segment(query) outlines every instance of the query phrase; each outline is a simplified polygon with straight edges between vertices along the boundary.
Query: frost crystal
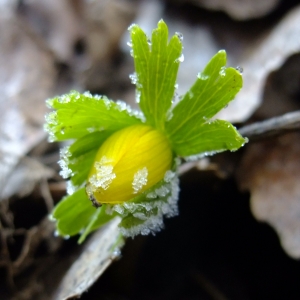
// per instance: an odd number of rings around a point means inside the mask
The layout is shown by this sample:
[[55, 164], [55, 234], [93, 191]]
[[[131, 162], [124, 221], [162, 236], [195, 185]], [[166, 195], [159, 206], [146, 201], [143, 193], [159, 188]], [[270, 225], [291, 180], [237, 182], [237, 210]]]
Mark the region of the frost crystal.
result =
[[67, 184], [66, 190], [67, 188], [67, 193], [68, 195], [72, 195], [77, 189], [77, 187], [72, 184], [71, 180], [69, 180], [69, 182], [68, 180], [66, 184]]
[[125, 227], [120, 226], [120, 230], [123, 235], [127, 237], [133, 237], [139, 234], [145, 235], [150, 233], [154, 234], [163, 228], [163, 216], [170, 217], [178, 215], [178, 209], [177, 204], [179, 192], [179, 181], [176, 173], [169, 170], [165, 174], [164, 179], [154, 188], [150, 192], [146, 190], [144, 200], [136, 202], [126, 202], [123, 204], [112, 205], [107, 207], [107, 213], [111, 214], [115, 211], [123, 217], [132, 218], [138, 220], [130, 227], [123, 228]]
[[134, 192], [134, 194], [138, 193], [142, 188], [144, 186], [147, 184], [148, 170], [145, 166], [143, 169], [137, 171], [134, 175], [134, 176], [133, 180], [132, 185]]
[[226, 73], [226, 67], [225, 66], [220, 69], [219, 74], [221, 77], [225, 77]]
[[60, 150], [60, 159], [58, 162], [61, 168], [61, 170], [59, 174], [64, 178], [68, 178], [74, 175], [72, 170], [69, 168], [71, 153], [69, 150], [69, 146], [65, 147]]
[[177, 62], [183, 62], [184, 60], [184, 54], [183, 53], [174, 61]]
[[183, 34], [179, 32], [175, 32], [176, 35], [181, 42], [183, 41]]
[[131, 81], [132, 84], [137, 84], [138, 78], [137, 79], [137, 74], [135, 73], [131, 74], [130, 73], [129, 77]]
[[103, 156], [100, 161], [101, 162], [96, 161], [94, 165], [97, 173], [90, 177], [89, 182], [91, 185], [91, 190], [94, 192], [101, 188], [105, 190], [108, 188], [112, 181], [116, 178], [116, 174], [114, 173], [113, 172], [113, 166], [109, 164], [112, 162], [112, 161]]

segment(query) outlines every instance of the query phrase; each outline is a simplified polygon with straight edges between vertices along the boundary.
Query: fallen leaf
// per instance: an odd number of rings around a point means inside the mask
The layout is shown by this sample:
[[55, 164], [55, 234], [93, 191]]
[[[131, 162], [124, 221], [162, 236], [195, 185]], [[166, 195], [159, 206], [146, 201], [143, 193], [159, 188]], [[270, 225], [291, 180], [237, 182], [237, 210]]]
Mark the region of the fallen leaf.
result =
[[51, 169], [38, 162], [38, 161], [28, 157], [24, 157], [20, 159], [18, 164], [14, 170], [6, 180], [6, 184], [3, 188], [2, 193], [0, 193], [0, 198], [8, 198], [14, 195], [16, 195], [20, 197], [24, 197], [31, 193], [37, 183], [44, 179], [45, 180], [50, 178], [54, 176], [55, 174], [54, 170]]
[[253, 43], [252, 48], [245, 53], [245, 57], [240, 63], [244, 70], [243, 76], [244, 82], [244, 86], [234, 101], [232, 101], [226, 110], [221, 111], [218, 115], [218, 118], [224, 119], [224, 114], [231, 115], [230, 122], [241, 122], [249, 118], [261, 103], [266, 79], [269, 73], [280, 68], [282, 64], [286, 61], [288, 57], [300, 51], [300, 5], [288, 13], [274, 28], [271, 32], [261, 39], [259, 43]]
[[287, 254], [296, 259], [300, 258], [300, 187], [299, 183], [300, 173], [300, 133], [292, 133], [273, 139], [247, 146], [246, 152], [243, 158], [237, 174], [237, 178], [240, 188], [244, 190], [250, 190], [251, 197], [250, 202], [251, 209], [253, 214], [257, 220], [266, 222], [272, 226], [278, 234], [282, 245]]
[[65, 300], [80, 297], [87, 289], [91, 287], [100, 276], [116, 258], [120, 255], [117, 241], [120, 233], [118, 227], [119, 219], [113, 219], [111, 222], [101, 229], [97, 231], [85, 245], [79, 257], [75, 261], [65, 275], [56, 293], [53, 298], [53, 300]]
[[239, 20], [246, 20], [254, 18], [258, 18], [263, 16], [269, 13], [276, 7], [280, 0], [247, 0], [241, 1], [231, 0], [227, 1], [219, 0], [191, 0], [189, 1], [203, 7], [214, 10], [220, 10], [225, 12], [233, 18]]
[[44, 100], [51, 95], [51, 92], [54, 85], [55, 73], [53, 58], [51, 54], [34, 42], [33, 38], [24, 28], [23, 23], [18, 20], [14, 12], [13, 6], [3, 11], [0, 15], [0, 37], [1, 41], [0, 46], [0, 190], [4, 187], [7, 178], [23, 155], [27, 153], [32, 147], [40, 142], [45, 136], [43, 129], [44, 117], [46, 110]]

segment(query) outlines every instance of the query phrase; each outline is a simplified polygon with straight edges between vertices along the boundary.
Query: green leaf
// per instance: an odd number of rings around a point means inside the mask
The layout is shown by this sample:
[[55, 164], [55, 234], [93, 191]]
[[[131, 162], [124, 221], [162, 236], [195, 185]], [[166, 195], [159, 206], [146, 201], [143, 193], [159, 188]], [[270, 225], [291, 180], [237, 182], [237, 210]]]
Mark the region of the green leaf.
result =
[[75, 91], [72, 91], [68, 94], [54, 98], [47, 101], [48, 106], [56, 110], [56, 111], [49, 113], [46, 117], [46, 123], [45, 128], [49, 133], [51, 141], [58, 141], [70, 139], [77, 139], [91, 132], [107, 130], [111, 131], [115, 131], [134, 124], [140, 124], [141, 120], [137, 111], [130, 110], [124, 102], [114, 102], [108, 99], [104, 96], [93, 96], [89, 93], [81, 94]]
[[74, 186], [79, 186], [85, 182], [91, 169], [98, 150], [102, 144], [112, 133], [111, 131], [103, 131], [101, 132], [96, 132], [88, 134], [74, 142], [71, 146], [67, 148], [69, 155], [63, 155], [62, 160], [64, 160], [64, 164], [67, 168], [71, 170], [72, 174], [71, 181]]
[[56, 227], [59, 234], [63, 236], [72, 236], [77, 234], [83, 231], [83, 237], [80, 238], [79, 242], [82, 242], [90, 232], [100, 227], [114, 217], [116, 215], [107, 215], [105, 212], [105, 208], [104, 204], [101, 208], [96, 209], [86, 195], [85, 188], [81, 188], [71, 195], [67, 196], [60, 201], [55, 208], [53, 212], [52, 216], [56, 221]]
[[85, 193], [85, 189], [83, 187], [71, 195], [67, 196], [60, 201], [56, 206], [53, 212], [52, 216], [57, 222], [57, 229], [60, 235], [68, 235], [72, 236], [77, 234], [86, 227], [90, 220], [91, 216], [95, 213], [95, 209]]
[[186, 156], [196, 155], [201, 153], [207, 155], [211, 155], [215, 153], [220, 152], [227, 150], [235, 151], [245, 144], [248, 140], [243, 138], [232, 124], [226, 121], [220, 120], [215, 120], [201, 125], [196, 132], [192, 132], [187, 136], [183, 139], [177, 139], [173, 141], [173, 145], [174, 149], [178, 155], [188, 157]]
[[[166, 126], [166, 132], [177, 154], [182, 155], [182, 153], [197, 154], [206, 149], [208, 149], [203, 151], [237, 150], [237, 143], [243, 144], [245, 140], [242, 142], [240, 135], [231, 126], [225, 135], [225, 126], [221, 125], [224, 123], [210, 123], [214, 126], [209, 130], [209, 121], [212, 117], [229, 103], [235, 96], [242, 86], [242, 77], [239, 71], [233, 68], [225, 68], [226, 60], [226, 52], [223, 50], [217, 53], [211, 60], [206, 67], [203, 72], [199, 74], [196, 81], [189, 91], [185, 94], [183, 98], [174, 108], [172, 112], [173, 116]], [[200, 146], [201, 140], [206, 134], [200, 131], [210, 131], [212, 143], [210, 147], [207, 142], [204, 146]], [[229, 138], [229, 141], [217, 140], [222, 136]], [[186, 147], [183, 145], [183, 141], [187, 141]], [[218, 133], [217, 126], [223, 133]], [[188, 147], [192, 148], [189, 152]], [[215, 145], [216, 149], [212, 149]]]
[[149, 124], [159, 129], [163, 129], [165, 125], [166, 115], [172, 104], [172, 99], [174, 95], [176, 79], [182, 51], [182, 44], [180, 38], [175, 34], [168, 44], [168, 29], [166, 24], [162, 20], [158, 22], [158, 28], [152, 31], [151, 45], [147, 42], [147, 37], [143, 30], [137, 24], [130, 27], [134, 61], [136, 73], [132, 79], [136, 82], [137, 95], [139, 95], [139, 104]]
[[106, 205], [102, 205], [102, 207], [96, 209], [96, 211], [91, 218], [90, 222], [81, 235], [78, 241], [79, 244], [81, 244], [86, 238], [90, 233], [99, 228], [108, 222], [113, 218], [117, 215], [116, 214], [110, 215], [106, 214]]

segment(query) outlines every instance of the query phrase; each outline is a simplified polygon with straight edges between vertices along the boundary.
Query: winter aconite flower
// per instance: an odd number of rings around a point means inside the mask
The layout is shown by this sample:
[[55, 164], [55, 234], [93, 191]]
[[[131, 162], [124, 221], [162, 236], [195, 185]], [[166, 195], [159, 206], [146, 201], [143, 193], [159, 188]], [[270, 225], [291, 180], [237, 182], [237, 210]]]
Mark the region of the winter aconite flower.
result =
[[226, 67], [226, 51], [219, 51], [211, 60], [203, 71], [197, 75], [196, 80], [190, 89], [183, 95], [178, 103], [173, 103], [177, 88], [176, 78], [179, 65], [183, 60], [182, 49], [182, 34], [176, 33], [168, 42], [168, 27], [161, 20], [149, 39], [139, 26], [134, 24], [129, 29], [131, 36], [130, 46], [135, 65], [135, 73], [129, 76], [136, 87], [136, 99], [142, 112], [133, 110], [124, 103], [119, 101], [115, 102], [103, 96], [93, 96], [87, 92], [83, 94], [73, 91], [63, 96], [48, 100], [49, 107], [54, 110], [46, 116], [46, 129], [49, 133], [51, 141], [73, 140], [72, 144], [62, 149], [59, 163], [62, 169], [61, 175], [68, 180], [68, 194], [56, 207], [52, 215], [57, 222], [57, 230], [60, 235], [73, 235], [81, 233], [80, 242], [91, 232], [116, 217], [120, 218], [119, 231], [125, 236], [153, 233], [163, 228], [163, 218], [178, 214], [177, 203], [179, 192], [177, 170], [182, 158], [193, 159], [227, 150], [234, 151], [243, 145], [246, 141], [230, 123], [222, 120], [212, 120], [213, 116], [231, 101], [242, 86], [242, 77], [238, 70]]
[[101, 146], [96, 156], [95, 161], [88, 178], [86, 189], [90, 199], [92, 199], [95, 205], [98, 206], [104, 203], [115, 204], [122, 203], [135, 197], [150, 188], [163, 179], [166, 172], [171, 169], [172, 161], [172, 151], [166, 136], [149, 126], [143, 125], [133, 125], [118, 131], [110, 136]]

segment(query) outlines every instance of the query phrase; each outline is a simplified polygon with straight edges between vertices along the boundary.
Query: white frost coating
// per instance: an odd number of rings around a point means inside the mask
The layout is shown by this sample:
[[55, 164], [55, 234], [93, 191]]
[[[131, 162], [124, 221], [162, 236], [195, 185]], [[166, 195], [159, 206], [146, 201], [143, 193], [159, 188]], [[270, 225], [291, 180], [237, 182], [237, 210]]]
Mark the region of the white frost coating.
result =
[[223, 149], [225, 150], [211, 151], [205, 152], [190, 156], [186, 157], [184, 157], [185, 160], [189, 162], [190, 161], [195, 161], [208, 156], [211, 156], [224, 151], [228, 149]]
[[131, 107], [123, 101], [119, 100], [118, 100], [114, 103], [116, 103], [116, 109], [122, 112], [123, 111], [125, 111], [129, 114], [127, 115], [133, 116], [139, 119], [143, 122], [145, 122], [145, 117], [142, 112], [135, 110], [131, 109]]
[[183, 53], [174, 61], [177, 62], [183, 62], [184, 60], [184, 54]]
[[70, 177], [73, 175], [74, 175], [72, 171], [69, 167], [70, 162], [69, 158], [71, 157], [71, 153], [69, 150], [69, 146], [66, 146], [60, 150], [60, 159], [58, 162], [59, 166], [61, 167], [61, 171], [58, 173], [65, 179]]
[[130, 79], [132, 84], [136, 84], [138, 80], [137, 75], [136, 73], [132, 73], [134, 74], [130, 74], [129, 77]]
[[183, 34], [179, 32], [175, 32], [175, 34], [182, 43], [183, 40]]
[[147, 183], [148, 179], [148, 170], [145, 166], [143, 169], [137, 171], [134, 175], [133, 182], [132, 181], [132, 186], [134, 191], [133, 193], [135, 194], [139, 192]]
[[105, 190], [108, 188], [112, 181], [116, 178], [116, 174], [114, 173], [113, 172], [113, 166], [110, 164], [112, 161], [103, 156], [99, 162], [95, 162], [94, 166], [96, 170], [96, 174], [94, 174], [89, 180], [90, 185], [91, 183], [91, 190], [94, 192], [98, 190], [101, 188]]
[[154, 192], [156, 191], [152, 192], [151, 192], [146, 195], [146, 198], [150, 199], [154, 199], [157, 198], [157, 194]]
[[165, 173], [164, 180], [164, 181], [168, 183], [172, 181], [172, 179], [176, 176], [175, 172], [173, 172], [170, 170], [169, 170]]
[[52, 125], [56, 125], [58, 124], [57, 119], [57, 112], [55, 111], [48, 113], [45, 117], [46, 122]]
[[140, 102], [141, 92], [138, 90], [136, 90], [136, 94], [135, 97], [136, 103], [139, 103]]
[[135, 28], [136, 24], [134, 23], [132, 24], [128, 27], [129, 32], [130, 31], [133, 29], [134, 26]]
[[108, 211], [110, 214], [115, 211], [119, 213], [124, 217], [132, 215], [134, 217], [142, 221], [142, 223], [136, 226], [129, 228], [120, 228], [122, 234], [127, 237], [133, 237], [139, 234], [145, 235], [150, 233], [154, 234], [163, 228], [163, 216], [170, 217], [178, 215], [178, 206], [177, 206], [179, 191], [179, 181], [176, 174], [170, 170], [166, 172], [163, 180], [161, 186], [152, 191], [147, 193], [146, 199], [138, 203], [132, 202], [125, 202], [124, 204], [112, 205], [108, 207]]
[[199, 74], [198, 72], [197, 78], [201, 79], [202, 80], [206, 80], [210, 77], [209, 76], [204, 74], [205, 73], [200, 72]]
[[127, 229], [120, 227], [120, 230], [123, 236], [128, 237], [133, 237], [140, 234], [145, 235], [147, 235], [151, 233], [155, 236], [155, 233], [160, 231], [164, 227], [163, 220], [161, 215], [157, 215], [147, 219], [144, 223], [134, 227]]
[[161, 186], [161, 187], [155, 190], [155, 193], [158, 194], [156, 195], [160, 197], [164, 197], [171, 191], [165, 186]]
[[77, 187], [72, 184], [71, 180], [67, 181], [66, 185], [67, 193], [68, 195], [72, 195], [77, 189]]
[[221, 67], [221, 68], [219, 72], [219, 74], [222, 78], [223, 77], [226, 75], [226, 67], [225, 66]]

